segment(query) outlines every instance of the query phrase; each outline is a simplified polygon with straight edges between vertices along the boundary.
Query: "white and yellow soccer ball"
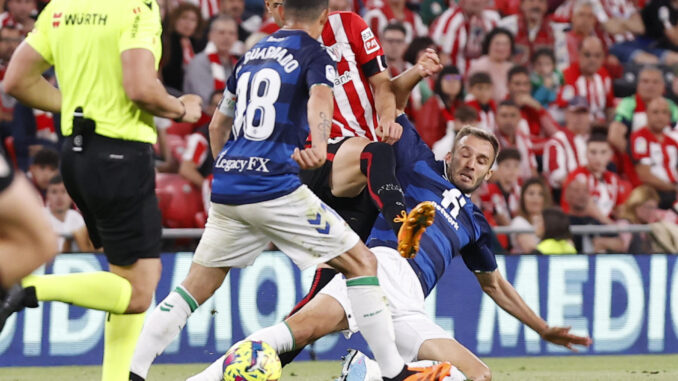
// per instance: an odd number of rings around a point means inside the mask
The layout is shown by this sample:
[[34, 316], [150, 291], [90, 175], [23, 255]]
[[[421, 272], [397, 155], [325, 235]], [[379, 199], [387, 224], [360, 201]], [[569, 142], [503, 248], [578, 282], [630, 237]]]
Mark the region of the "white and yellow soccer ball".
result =
[[282, 367], [278, 355], [272, 347], [264, 342], [258, 341], [249, 341], [245, 340], [235, 344], [227, 351], [223, 366], [223, 381], [278, 381], [282, 373]]

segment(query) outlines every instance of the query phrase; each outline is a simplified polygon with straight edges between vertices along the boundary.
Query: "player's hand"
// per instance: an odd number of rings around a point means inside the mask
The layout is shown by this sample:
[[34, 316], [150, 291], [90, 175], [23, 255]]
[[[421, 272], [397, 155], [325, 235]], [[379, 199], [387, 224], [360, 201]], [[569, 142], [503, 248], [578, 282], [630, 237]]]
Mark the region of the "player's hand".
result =
[[186, 94], [178, 98], [183, 102], [186, 111], [181, 120], [183, 122], [194, 123], [198, 121], [202, 114], [202, 99], [200, 96], [193, 94]]
[[419, 59], [417, 63], [418, 73], [424, 78], [426, 78], [435, 74], [436, 74], [442, 70], [443, 66], [440, 61], [440, 58], [434, 49], [427, 48], [424, 53]]
[[588, 337], [574, 335], [569, 332], [572, 327], [554, 327], [548, 326], [541, 334], [542, 339], [555, 344], [563, 346], [575, 352], [579, 351], [572, 345], [580, 345], [588, 347], [592, 344], [592, 340]]
[[312, 147], [301, 150], [296, 147], [291, 157], [295, 160], [302, 170], [316, 169], [321, 167], [325, 163], [326, 159], [326, 154], [321, 154], [317, 148]]
[[541, 104], [532, 97], [529, 93], [524, 93], [526, 94], [522, 94], [515, 96], [514, 100], [517, 105], [521, 107], [525, 106], [530, 107], [534, 109], [539, 110], [542, 108]]
[[402, 134], [403, 128], [400, 124], [394, 121], [388, 122], [380, 123], [377, 129], [377, 132], [382, 142], [389, 144], [393, 144], [397, 142], [400, 138]]

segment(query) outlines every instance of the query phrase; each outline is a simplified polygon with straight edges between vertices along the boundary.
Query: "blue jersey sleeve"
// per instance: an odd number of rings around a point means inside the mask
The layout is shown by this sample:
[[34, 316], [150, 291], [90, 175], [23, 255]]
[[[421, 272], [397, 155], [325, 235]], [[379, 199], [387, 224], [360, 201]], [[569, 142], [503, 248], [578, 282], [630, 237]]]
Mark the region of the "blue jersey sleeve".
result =
[[242, 58], [240, 58], [237, 62], [230, 76], [229, 77], [226, 82], [226, 90], [227, 90], [232, 94], [236, 94], [237, 77], [236, 79], [236, 77], [238, 73], [242, 63]]
[[307, 58], [308, 65], [305, 75], [305, 80], [309, 91], [313, 85], [323, 84], [333, 88], [335, 79], [337, 75], [336, 67], [335, 63], [324, 48], [320, 49], [314, 49], [312, 56]]
[[394, 144], [394, 150], [396, 157], [397, 168], [413, 165], [418, 161], [423, 160], [428, 160], [435, 161], [434, 155], [430, 148], [423, 141], [410, 120], [405, 114], [402, 114], [396, 118], [396, 122], [400, 124], [403, 128], [402, 136], [399, 141]]
[[476, 207], [474, 207], [473, 218], [478, 225], [480, 233], [478, 239], [462, 248], [460, 252], [465, 263], [468, 269], [474, 272], [489, 272], [494, 271], [497, 267], [496, 259], [491, 247], [492, 239], [492, 230], [482, 212]]

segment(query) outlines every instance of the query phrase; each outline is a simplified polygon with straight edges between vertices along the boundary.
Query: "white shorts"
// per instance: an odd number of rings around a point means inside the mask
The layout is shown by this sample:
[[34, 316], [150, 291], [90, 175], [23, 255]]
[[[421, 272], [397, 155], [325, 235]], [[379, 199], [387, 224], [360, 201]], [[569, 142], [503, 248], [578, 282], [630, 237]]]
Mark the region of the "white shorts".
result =
[[342, 254], [352, 248], [359, 242], [359, 238], [339, 215], [323, 202], [304, 185], [291, 193], [275, 199], [257, 203], [238, 205], [211, 204], [205, 230], [194, 255], [193, 262], [208, 267], [245, 267], [251, 265], [271, 241], [299, 267], [303, 269], [323, 263]]
[[[416, 361], [420, 346], [427, 340], [432, 339], [453, 339], [449, 333], [435, 323], [426, 313], [423, 291], [419, 279], [405, 259], [401, 257], [396, 250], [386, 247], [376, 247], [371, 249], [378, 261], [378, 277], [380, 285], [388, 299], [393, 321], [398, 351], [405, 362]], [[344, 332], [347, 338], [358, 331], [358, 327], [353, 315], [347, 292], [345, 280], [341, 274], [337, 274], [320, 292], [336, 299], [342, 306], [346, 314], [349, 325], [349, 330]]]

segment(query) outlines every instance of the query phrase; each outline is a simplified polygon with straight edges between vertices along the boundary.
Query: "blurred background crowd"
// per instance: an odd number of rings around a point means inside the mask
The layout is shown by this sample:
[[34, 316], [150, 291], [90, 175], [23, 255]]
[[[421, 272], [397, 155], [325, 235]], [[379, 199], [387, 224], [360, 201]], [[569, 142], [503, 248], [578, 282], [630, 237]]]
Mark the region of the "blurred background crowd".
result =
[[[426, 48], [436, 48], [445, 67], [437, 76], [423, 80], [413, 91], [406, 111], [422, 137], [441, 160], [452, 147], [455, 131], [468, 123], [494, 132], [502, 145], [491, 181], [471, 195], [493, 226], [509, 226], [524, 232], [497, 236], [496, 251], [515, 254], [536, 252], [623, 253], [678, 252], [678, 200], [678, 17], [678, 0], [330, 0], [331, 9], [359, 12], [381, 41], [391, 77], [412, 66]], [[195, 125], [156, 119], [160, 139], [157, 145], [157, 192], [166, 228], [204, 228], [213, 160], [209, 148], [207, 126], [237, 59], [258, 40], [278, 29], [265, 10], [264, 0], [159, 0], [163, 21], [163, 50], [160, 79], [172, 94], [194, 93], [203, 97], [204, 115]], [[82, 218], [73, 207], [58, 173], [60, 140], [59, 117], [23, 106], [5, 94], [0, 85], [0, 139], [11, 161], [26, 173], [42, 196], [57, 231], [73, 236], [60, 242], [63, 251], [91, 250]], [[48, 0], [0, 0], [0, 82], [12, 53], [32, 28], [35, 19]], [[652, 231], [571, 236], [569, 225], [592, 225], [619, 226], [649, 224]], [[50, 72], [44, 74], [56, 83]]]

